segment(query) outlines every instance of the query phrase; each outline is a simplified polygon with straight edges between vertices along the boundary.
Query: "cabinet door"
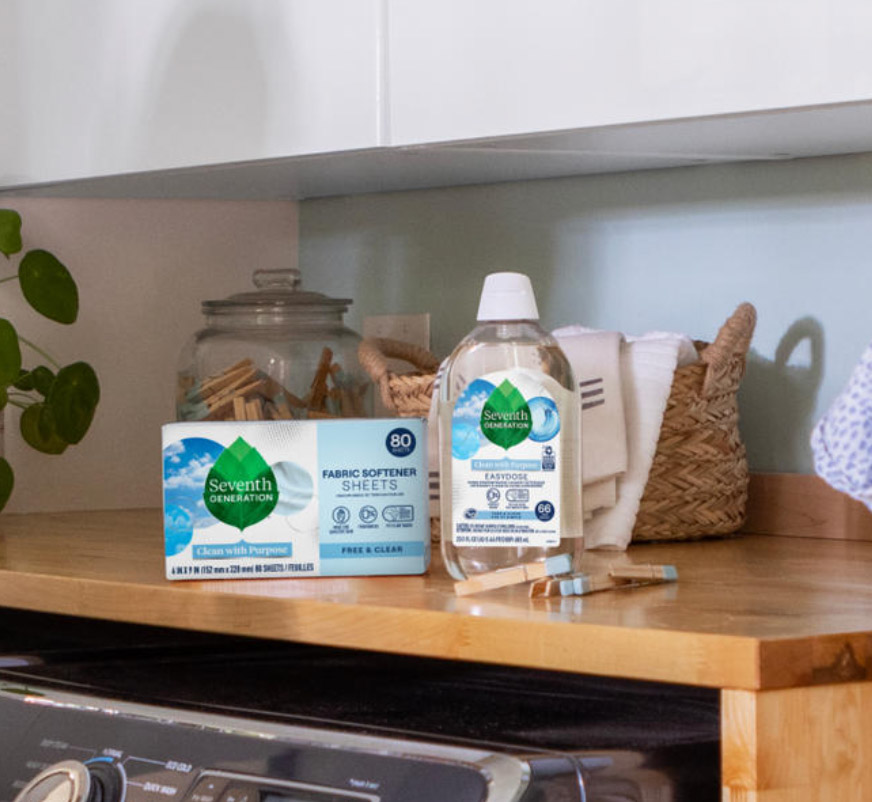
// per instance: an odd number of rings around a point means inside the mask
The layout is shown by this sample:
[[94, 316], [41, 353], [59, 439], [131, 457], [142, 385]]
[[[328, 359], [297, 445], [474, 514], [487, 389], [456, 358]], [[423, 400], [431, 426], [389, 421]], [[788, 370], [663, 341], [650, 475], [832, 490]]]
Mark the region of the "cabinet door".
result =
[[849, 101], [872, 98], [872, 5], [864, 0], [735, 0], [725, 3], [714, 0], [519, 0], [389, 0], [389, 35], [392, 144], [446, 141]]
[[379, 0], [17, 0], [0, 0], [0, 186], [369, 147], [378, 144], [381, 14]]

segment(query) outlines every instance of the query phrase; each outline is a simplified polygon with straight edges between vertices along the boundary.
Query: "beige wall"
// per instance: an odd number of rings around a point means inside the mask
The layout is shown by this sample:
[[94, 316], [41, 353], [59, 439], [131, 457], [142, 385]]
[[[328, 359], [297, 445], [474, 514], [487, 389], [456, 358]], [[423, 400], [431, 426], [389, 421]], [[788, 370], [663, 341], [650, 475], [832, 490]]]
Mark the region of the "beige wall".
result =
[[[22, 335], [37, 342], [62, 363], [83, 359], [95, 366], [101, 382], [102, 398], [92, 429], [83, 442], [57, 457], [38, 454], [24, 445], [17, 431], [17, 413], [7, 410], [5, 452], [16, 473], [16, 487], [6, 511], [15, 512], [160, 506], [161, 465], [160, 425], [173, 417], [174, 382], [178, 354], [185, 341], [201, 324], [200, 301], [248, 289], [253, 268], [295, 266], [297, 258], [297, 204], [289, 202], [246, 202], [35, 199], [0, 198], [0, 208], [15, 208], [23, 215], [25, 248], [48, 248], [69, 267], [78, 282], [81, 299], [80, 319], [70, 328], [42, 320], [21, 301], [16, 281], [0, 285], [0, 314], [10, 317]], [[0, 277], [13, 272], [18, 260], [13, 258], [8, 269], [0, 257]]]

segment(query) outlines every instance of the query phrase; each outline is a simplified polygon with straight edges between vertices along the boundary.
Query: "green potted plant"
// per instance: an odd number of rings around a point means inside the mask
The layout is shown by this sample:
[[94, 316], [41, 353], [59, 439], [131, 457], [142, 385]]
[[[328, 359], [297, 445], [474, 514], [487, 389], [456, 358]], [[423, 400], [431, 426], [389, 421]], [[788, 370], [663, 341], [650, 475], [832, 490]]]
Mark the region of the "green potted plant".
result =
[[[20, 432], [26, 443], [39, 452], [56, 455], [82, 440], [91, 424], [100, 396], [97, 374], [87, 362], [79, 361], [63, 366], [37, 345], [19, 334], [9, 319], [0, 317], [0, 412], [10, 405], [21, 409]], [[23, 297], [35, 311], [57, 323], [68, 325], [77, 320], [79, 304], [77, 285], [66, 267], [51, 253], [45, 250], [35, 249], [23, 253], [12, 276], [0, 276], [0, 282], [18, 281]], [[22, 251], [21, 216], [12, 209], [0, 209], [0, 252], [9, 260]], [[0, 511], [6, 505], [14, 487], [14, 472], [8, 461], [0, 456]]]

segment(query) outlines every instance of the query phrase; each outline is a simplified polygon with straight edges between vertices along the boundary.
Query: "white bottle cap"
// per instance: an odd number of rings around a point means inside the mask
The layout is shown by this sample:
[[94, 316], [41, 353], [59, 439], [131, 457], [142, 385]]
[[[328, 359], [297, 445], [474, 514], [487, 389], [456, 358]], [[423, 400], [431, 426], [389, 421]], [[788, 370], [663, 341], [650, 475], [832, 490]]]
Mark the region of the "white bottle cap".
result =
[[530, 320], [538, 320], [539, 316], [535, 298], [529, 277], [525, 274], [510, 272], [501, 272], [487, 275], [483, 285], [477, 317], [477, 321]]

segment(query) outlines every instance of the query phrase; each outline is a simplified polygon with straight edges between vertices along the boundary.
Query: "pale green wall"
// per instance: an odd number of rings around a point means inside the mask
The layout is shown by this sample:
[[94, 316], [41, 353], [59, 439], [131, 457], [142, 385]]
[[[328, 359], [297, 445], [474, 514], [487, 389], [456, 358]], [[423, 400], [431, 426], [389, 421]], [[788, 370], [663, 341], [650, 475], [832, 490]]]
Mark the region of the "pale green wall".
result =
[[304, 201], [300, 210], [300, 261], [307, 287], [356, 299], [348, 320], [357, 328], [364, 314], [431, 312], [434, 350], [443, 355], [473, 324], [482, 276], [498, 268], [528, 272], [533, 279], [544, 324], [549, 327], [575, 322], [637, 334], [653, 329], [682, 331], [709, 340], [739, 301], [748, 300], [757, 305], [759, 322], [741, 398], [742, 426], [753, 470], [813, 471], [807, 440], [812, 425], [842, 387], [872, 334], [872, 154], [785, 162], [717, 166]]

